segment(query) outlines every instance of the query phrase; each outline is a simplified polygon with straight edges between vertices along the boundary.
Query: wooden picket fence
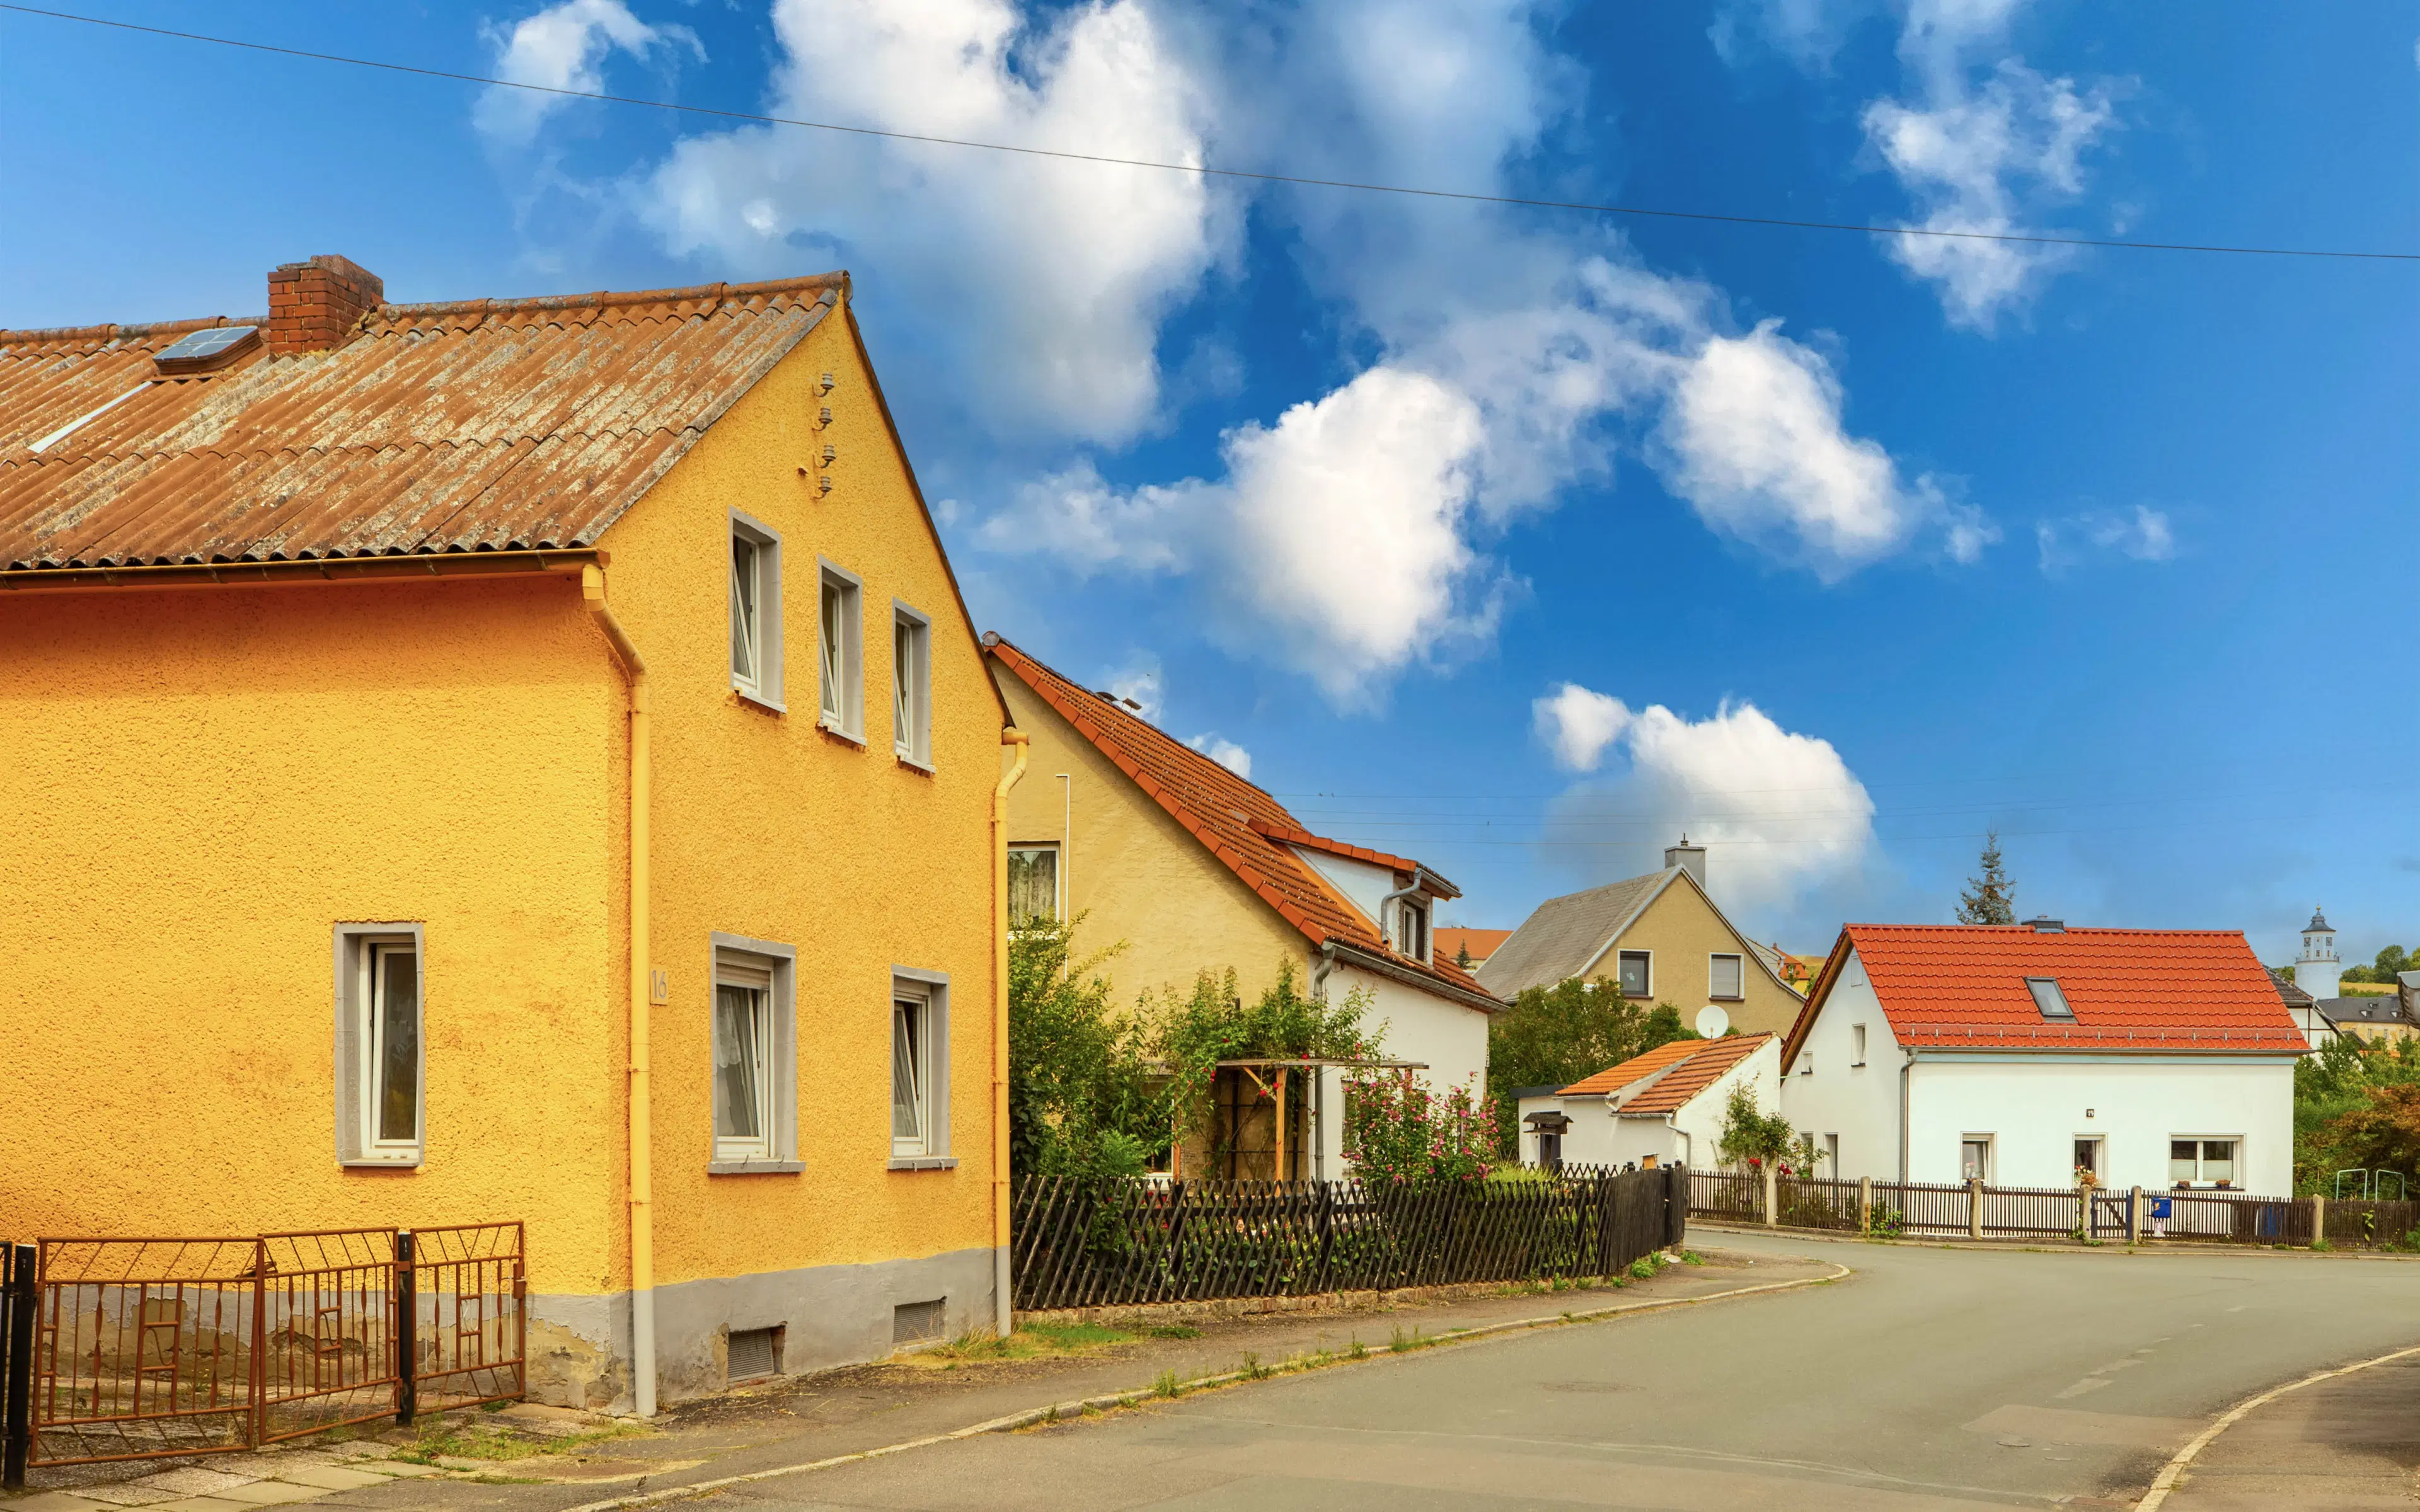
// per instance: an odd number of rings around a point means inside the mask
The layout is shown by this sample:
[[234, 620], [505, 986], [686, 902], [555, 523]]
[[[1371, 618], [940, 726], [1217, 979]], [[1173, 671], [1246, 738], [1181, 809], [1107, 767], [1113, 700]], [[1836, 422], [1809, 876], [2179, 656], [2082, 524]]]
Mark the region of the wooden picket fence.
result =
[[1683, 1174], [1676, 1169], [1621, 1172], [1568, 1166], [1559, 1171], [1524, 1171], [1487, 1180], [1400, 1185], [1342, 1181], [1146, 1180], [1027, 1176], [1013, 1194], [1013, 1296], [1019, 1311], [1109, 1306], [1465, 1283], [1581, 1278], [1617, 1273], [1654, 1250], [1682, 1242], [1688, 1206]]

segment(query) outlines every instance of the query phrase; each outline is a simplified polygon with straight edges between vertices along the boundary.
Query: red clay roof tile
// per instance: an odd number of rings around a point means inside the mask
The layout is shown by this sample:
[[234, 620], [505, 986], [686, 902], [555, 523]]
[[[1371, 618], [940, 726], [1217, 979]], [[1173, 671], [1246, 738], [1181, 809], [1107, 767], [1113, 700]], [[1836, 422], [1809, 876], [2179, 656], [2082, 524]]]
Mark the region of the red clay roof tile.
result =
[[1667, 1073], [1620, 1109], [1624, 1116], [1652, 1116], [1675, 1112], [1745, 1058], [1776, 1038], [1769, 1032], [1708, 1040], [1693, 1039], [1672, 1041], [1562, 1088], [1559, 1096], [1609, 1095], [1660, 1071]]

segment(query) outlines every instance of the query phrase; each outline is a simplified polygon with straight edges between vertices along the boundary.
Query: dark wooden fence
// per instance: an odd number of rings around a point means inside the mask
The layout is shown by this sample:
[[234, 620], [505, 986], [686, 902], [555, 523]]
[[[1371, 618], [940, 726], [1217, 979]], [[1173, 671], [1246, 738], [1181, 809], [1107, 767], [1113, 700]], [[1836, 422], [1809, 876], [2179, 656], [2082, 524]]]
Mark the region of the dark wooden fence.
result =
[[1481, 1181], [1400, 1186], [1355, 1181], [1138, 1180], [1027, 1176], [1016, 1185], [1013, 1219], [1014, 1301], [1020, 1311], [1122, 1305], [1463, 1283], [1581, 1278], [1615, 1274], [1652, 1251], [1682, 1242], [1686, 1215], [1685, 1174], [1677, 1168], [1623, 1173], [1567, 1166], [1558, 1172], [1526, 1170]]
[[[2078, 1238], [2121, 1242], [2128, 1239], [2130, 1191], [2105, 1189], [2023, 1188], [1982, 1185], [1816, 1180], [1778, 1177], [1774, 1183], [1774, 1221], [1778, 1227], [1855, 1231], [1916, 1238], [2045, 1239]], [[2182, 1242], [2258, 1246], [2304, 1246], [2313, 1242], [2314, 1200], [2209, 1190], [2175, 1191], [2146, 1188], [2141, 1194], [2140, 1232], [2145, 1242]], [[2330, 1200], [2321, 1206], [2326, 1239], [2332, 1247], [2420, 1247], [2420, 1201]], [[1690, 1215], [1715, 1222], [1761, 1225], [1766, 1219], [1762, 1175], [1755, 1172], [1691, 1171], [1688, 1178]]]

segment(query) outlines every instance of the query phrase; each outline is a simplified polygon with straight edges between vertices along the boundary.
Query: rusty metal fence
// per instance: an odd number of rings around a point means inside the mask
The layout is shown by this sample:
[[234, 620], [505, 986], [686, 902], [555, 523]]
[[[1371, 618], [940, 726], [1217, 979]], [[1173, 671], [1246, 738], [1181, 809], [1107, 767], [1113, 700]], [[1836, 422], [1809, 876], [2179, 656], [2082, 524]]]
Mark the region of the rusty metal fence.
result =
[[1617, 1273], [1649, 1253], [1683, 1242], [1688, 1202], [1678, 1168], [1628, 1173], [1568, 1166], [1499, 1180], [1399, 1186], [1355, 1181], [1142, 1180], [1024, 1177], [1013, 1194], [1013, 1297], [1019, 1310], [1045, 1310], [1465, 1283], [1591, 1277]]
[[391, 1415], [408, 1423], [417, 1404], [449, 1407], [520, 1396], [525, 1391], [522, 1226], [506, 1224], [418, 1231], [363, 1229], [226, 1238], [43, 1239], [30, 1248], [32, 1276], [10, 1295], [31, 1309], [25, 1458], [36, 1466], [179, 1457], [249, 1448]]

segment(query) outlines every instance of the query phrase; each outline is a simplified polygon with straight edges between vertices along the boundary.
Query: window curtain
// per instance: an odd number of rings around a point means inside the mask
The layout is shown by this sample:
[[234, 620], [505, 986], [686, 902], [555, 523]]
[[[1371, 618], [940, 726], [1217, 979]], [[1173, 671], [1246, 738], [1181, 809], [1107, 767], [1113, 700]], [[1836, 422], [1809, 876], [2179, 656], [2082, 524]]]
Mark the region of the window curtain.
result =
[[718, 985], [714, 1034], [716, 1105], [716, 1134], [722, 1138], [757, 1138], [762, 1136], [762, 1112], [759, 1100], [759, 1068], [763, 1060], [760, 1019], [763, 993], [732, 985]]

